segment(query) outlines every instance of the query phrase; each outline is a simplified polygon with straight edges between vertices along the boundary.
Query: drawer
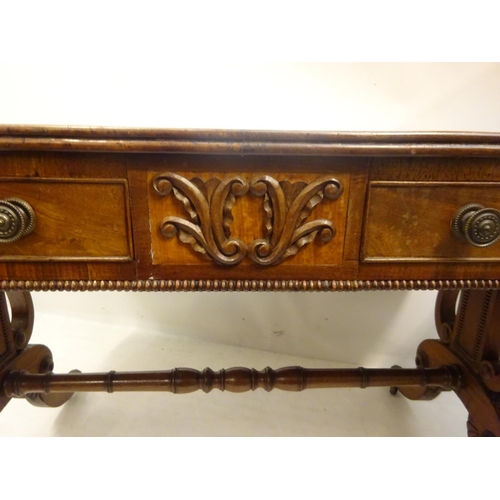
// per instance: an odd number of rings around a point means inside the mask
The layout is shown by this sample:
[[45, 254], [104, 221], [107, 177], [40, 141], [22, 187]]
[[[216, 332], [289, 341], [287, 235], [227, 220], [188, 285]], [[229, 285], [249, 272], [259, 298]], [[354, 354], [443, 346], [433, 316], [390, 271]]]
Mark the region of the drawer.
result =
[[[57, 261], [64, 260], [91, 261], [129, 261], [133, 259], [131, 228], [128, 201], [128, 190], [126, 180], [118, 179], [57, 179], [39, 178], [35, 179], [3, 178], [0, 182], [0, 200], [8, 200], [13, 198], [22, 200], [31, 206], [35, 214], [36, 223], [33, 231], [12, 242], [0, 241], [0, 261]], [[12, 217], [7, 210], [3, 217]]]
[[486, 247], [476, 247], [469, 242], [456, 236], [451, 227], [451, 222], [459, 209], [470, 204], [479, 204], [485, 207], [500, 210], [500, 183], [492, 182], [488, 183], [476, 182], [384, 182], [370, 182], [364, 226], [361, 260], [365, 262], [487, 262], [500, 262], [500, 241]]
[[153, 265], [191, 265], [245, 269], [268, 269], [278, 266], [338, 266], [342, 264], [345, 237], [350, 175], [344, 172], [339, 173], [229, 172], [214, 173], [190, 172], [149, 172], [148, 176]]

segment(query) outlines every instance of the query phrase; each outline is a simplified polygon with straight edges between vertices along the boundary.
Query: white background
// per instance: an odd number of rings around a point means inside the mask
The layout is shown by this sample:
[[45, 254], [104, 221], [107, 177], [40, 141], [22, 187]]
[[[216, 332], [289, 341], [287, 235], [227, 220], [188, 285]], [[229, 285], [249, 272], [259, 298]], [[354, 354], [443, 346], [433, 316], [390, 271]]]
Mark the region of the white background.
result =
[[[500, 127], [500, 68], [499, 64], [247, 63], [175, 63], [152, 65], [82, 65], [71, 62], [67, 64], [4, 64], [0, 66], [0, 122], [4, 124], [34, 124], [307, 130], [441, 130], [498, 131]], [[33, 342], [47, 344], [54, 352], [57, 372], [76, 368], [86, 371], [165, 369], [181, 366], [221, 368], [240, 365], [261, 368], [295, 364], [306, 366], [390, 366], [397, 363], [412, 368], [415, 349], [422, 339], [435, 337], [433, 318], [434, 292], [286, 293], [185, 293], [145, 294], [97, 293], [34, 293], [37, 317]], [[0, 415], [0, 435], [320, 435], [465, 435], [466, 412], [453, 394], [444, 394], [433, 402], [412, 402], [388, 396], [388, 390], [364, 390], [312, 391], [300, 394], [271, 393], [190, 395], [150, 394], [78, 395], [60, 410], [41, 410], [15, 400]]]
[[[498, 65], [327, 65], [331, 78], [312, 79], [294, 65], [253, 64], [257, 61], [498, 61], [498, 18], [493, 2], [455, 3], [423, 0], [417, 4], [388, 0], [282, 2], [273, 0], [234, 3], [221, 0], [115, 2], [111, 0], [16, 2], [0, 1], [0, 61], [23, 62], [14, 67], [0, 64], [0, 122], [188, 127], [285, 128], [343, 130], [473, 130], [498, 132]], [[420, 498], [423, 490], [437, 496], [489, 494], [496, 466], [490, 441], [293, 439], [169, 440], [2, 440], [1, 464], [9, 474], [3, 487], [20, 497], [36, 488], [37, 498], [107, 497], [164, 498], [169, 492], [179, 497], [256, 498], [329, 498], [335, 493], [357, 497], [383, 492], [384, 498]], [[312, 429], [323, 435], [465, 435], [465, 411], [452, 395], [443, 395], [430, 404], [388, 397], [386, 391], [340, 391], [292, 395], [287, 406], [282, 393], [240, 395], [217, 394], [189, 399], [158, 395], [119, 402], [115, 395], [83, 396], [59, 412], [32, 409], [21, 401], [12, 402], [0, 416], [0, 427], [5, 435], [111, 435], [156, 432], [182, 435], [257, 433], [268, 435], [260, 423], [278, 420], [289, 435], [305, 435]], [[177, 319], [176, 323], [164, 322], [156, 333], [147, 334], [138, 321], [157, 311], [146, 296], [120, 297], [134, 305], [110, 303], [103, 294], [95, 294], [87, 310], [80, 306], [81, 295], [66, 298], [73, 304], [62, 303], [63, 295], [35, 295], [38, 307], [35, 341], [50, 343], [56, 353], [56, 368], [62, 371], [78, 366], [83, 369], [162, 367], [174, 363], [218, 367], [239, 362], [259, 366], [298, 362], [312, 366], [316, 360], [273, 356], [272, 352], [233, 349], [186, 338], [186, 314], [176, 315], [175, 302], [208, 301], [209, 295], [157, 298]], [[390, 330], [385, 323], [375, 319], [366, 332], [338, 330], [329, 345], [337, 357], [347, 353], [360, 365], [364, 340], [375, 339], [391, 363], [412, 357], [413, 345], [429, 333], [433, 293], [399, 294], [402, 328]], [[327, 300], [328, 311], [342, 297], [352, 305], [339, 310], [346, 323], [362, 315], [369, 296], [334, 295]], [[392, 294], [379, 293], [383, 308], [392, 306]], [[134, 315], [127, 330], [120, 328], [120, 320]], [[414, 315], [404, 320], [413, 309], [423, 327], [413, 327]], [[78, 317], [85, 312], [97, 321], [92, 325]], [[356, 340], [356, 350], [346, 347], [347, 335]], [[196, 325], [192, 335], [206, 335], [206, 323], [202, 332]], [[307, 66], [306, 74], [311, 76], [318, 66]], [[458, 474], [466, 460], [468, 475]], [[20, 479], [20, 466], [30, 480]], [[235, 329], [226, 330], [235, 343]], [[249, 329], [263, 340], [264, 332]], [[167, 336], [170, 331], [181, 335], [180, 339]], [[239, 431], [235, 419], [247, 427]], [[397, 338], [400, 346], [385, 341]]]

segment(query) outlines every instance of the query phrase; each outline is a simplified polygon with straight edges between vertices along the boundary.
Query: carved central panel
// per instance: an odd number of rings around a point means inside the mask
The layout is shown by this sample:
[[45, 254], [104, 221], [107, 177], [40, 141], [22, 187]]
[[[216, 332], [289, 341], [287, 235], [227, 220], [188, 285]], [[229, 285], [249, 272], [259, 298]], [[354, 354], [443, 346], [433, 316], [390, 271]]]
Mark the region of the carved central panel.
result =
[[[334, 177], [324, 176], [311, 182], [283, 180], [279, 181], [269, 175], [256, 175], [248, 180], [239, 175], [203, 180], [197, 177], [190, 180], [175, 173], [167, 172], [153, 178], [154, 191], [158, 197], [174, 196], [184, 207], [185, 217], [167, 215], [160, 223], [161, 236], [168, 239], [178, 236], [179, 240], [218, 264], [226, 266], [236, 265], [247, 256], [255, 263], [264, 266], [279, 264], [316, 239], [326, 243], [334, 238], [336, 231], [333, 221], [325, 218], [313, 219], [315, 207], [325, 199], [336, 200], [342, 195], [344, 188], [342, 183]], [[251, 218], [255, 224], [264, 224], [264, 237], [245, 242], [231, 235], [233, 208], [237, 199], [250, 196], [261, 198], [261, 213], [248, 213], [243, 216]]]

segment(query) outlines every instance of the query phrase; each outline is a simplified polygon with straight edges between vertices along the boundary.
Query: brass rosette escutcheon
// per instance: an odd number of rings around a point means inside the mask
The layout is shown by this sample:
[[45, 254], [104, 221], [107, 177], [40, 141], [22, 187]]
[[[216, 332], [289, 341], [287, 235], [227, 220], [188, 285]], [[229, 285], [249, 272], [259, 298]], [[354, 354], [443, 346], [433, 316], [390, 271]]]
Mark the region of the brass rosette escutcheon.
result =
[[16, 198], [9, 198], [0, 201], [0, 243], [9, 243], [14, 242], [29, 234], [34, 230], [36, 223], [36, 216], [32, 207], [26, 201]]
[[451, 225], [451, 230], [456, 237], [476, 247], [487, 247], [492, 245], [500, 239], [500, 211], [493, 208], [487, 208], [480, 204], [471, 203], [461, 207], [456, 211], [452, 218]]

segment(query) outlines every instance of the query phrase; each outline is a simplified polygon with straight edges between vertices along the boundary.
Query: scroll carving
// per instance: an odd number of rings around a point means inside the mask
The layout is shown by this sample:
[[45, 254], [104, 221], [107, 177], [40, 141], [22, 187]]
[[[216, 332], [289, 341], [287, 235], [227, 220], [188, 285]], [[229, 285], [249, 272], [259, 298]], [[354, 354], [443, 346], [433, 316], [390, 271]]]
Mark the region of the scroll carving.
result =
[[[230, 266], [238, 263], [248, 254], [250, 259], [257, 264], [265, 266], [277, 264], [294, 255], [303, 247], [319, 236], [324, 243], [328, 242], [335, 236], [336, 230], [332, 221], [325, 219], [307, 220], [315, 208], [323, 199], [336, 200], [343, 194], [343, 187], [337, 179], [330, 177], [319, 179], [311, 183], [279, 181], [268, 175], [255, 176], [249, 183], [238, 176], [220, 180], [215, 178], [205, 181], [198, 178], [188, 180], [177, 174], [168, 172], [156, 177], [153, 182], [155, 191], [162, 197], [172, 194], [182, 202], [190, 220], [174, 216], [169, 216], [163, 219], [160, 229], [164, 237], [171, 238], [177, 234], [182, 242], [191, 245], [193, 249], [219, 264]], [[245, 195], [250, 190], [252, 194], [263, 198], [263, 205], [266, 216], [264, 238], [254, 240], [247, 244], [236, 238], [231, 238], [232, 209], [237, 197]]]
[[213, 179], [207, 182], [197, 179], [190, 181], [174, 173], [165, 173], [155, 178], [154, 185], [156, 192], [162, 196], [167, 196], [172, 192], [177, 199], [182, 202], [191, 220], [173, 216], [166, 217], [161, 224], [161, 232], [167, 238], [171, 238], [178, 234], [181, 241], [191, 245], [194, 250], [203, 254], [220, 264], [227, 265], [234, 265], [241, 261], [247, 253], [247, 247], [240, 239], [230, 238], [230, 227], [232, 220], [231, 210], [234, 204], [236, 197], [245, 194], [248, 190], [248, 184], [242, 179], [238, 177], [223, 180]]
[[341, 196], [343, 189], [339, 181], [333, 178], [329, 178], [318, 180], [309, 184], [303, 183], [292, 184], [286, 181], [279, 183], [272, 177], [265, 175], [252, 179], [250, 186], [251, 192], [258, 196], [264, 196], [264, 206], [267, 218], [266, 225], [267, 234], [265, 238], [254, 240], [249, 246], [249, 257], [255, 262], [262, 265], [270, 265], [279, 263], [287, 258], [296, 254], [301, 248], [314, 240], [318, 234], [323, 242], [328, 242], [334, 237], [336, 230], [332, 222], [326, 219], [319, 219], [308, 222], [304, 222], [311, 214], [314, 208], [318, 204], [326, 197], [331, 200], [335, 200]]

